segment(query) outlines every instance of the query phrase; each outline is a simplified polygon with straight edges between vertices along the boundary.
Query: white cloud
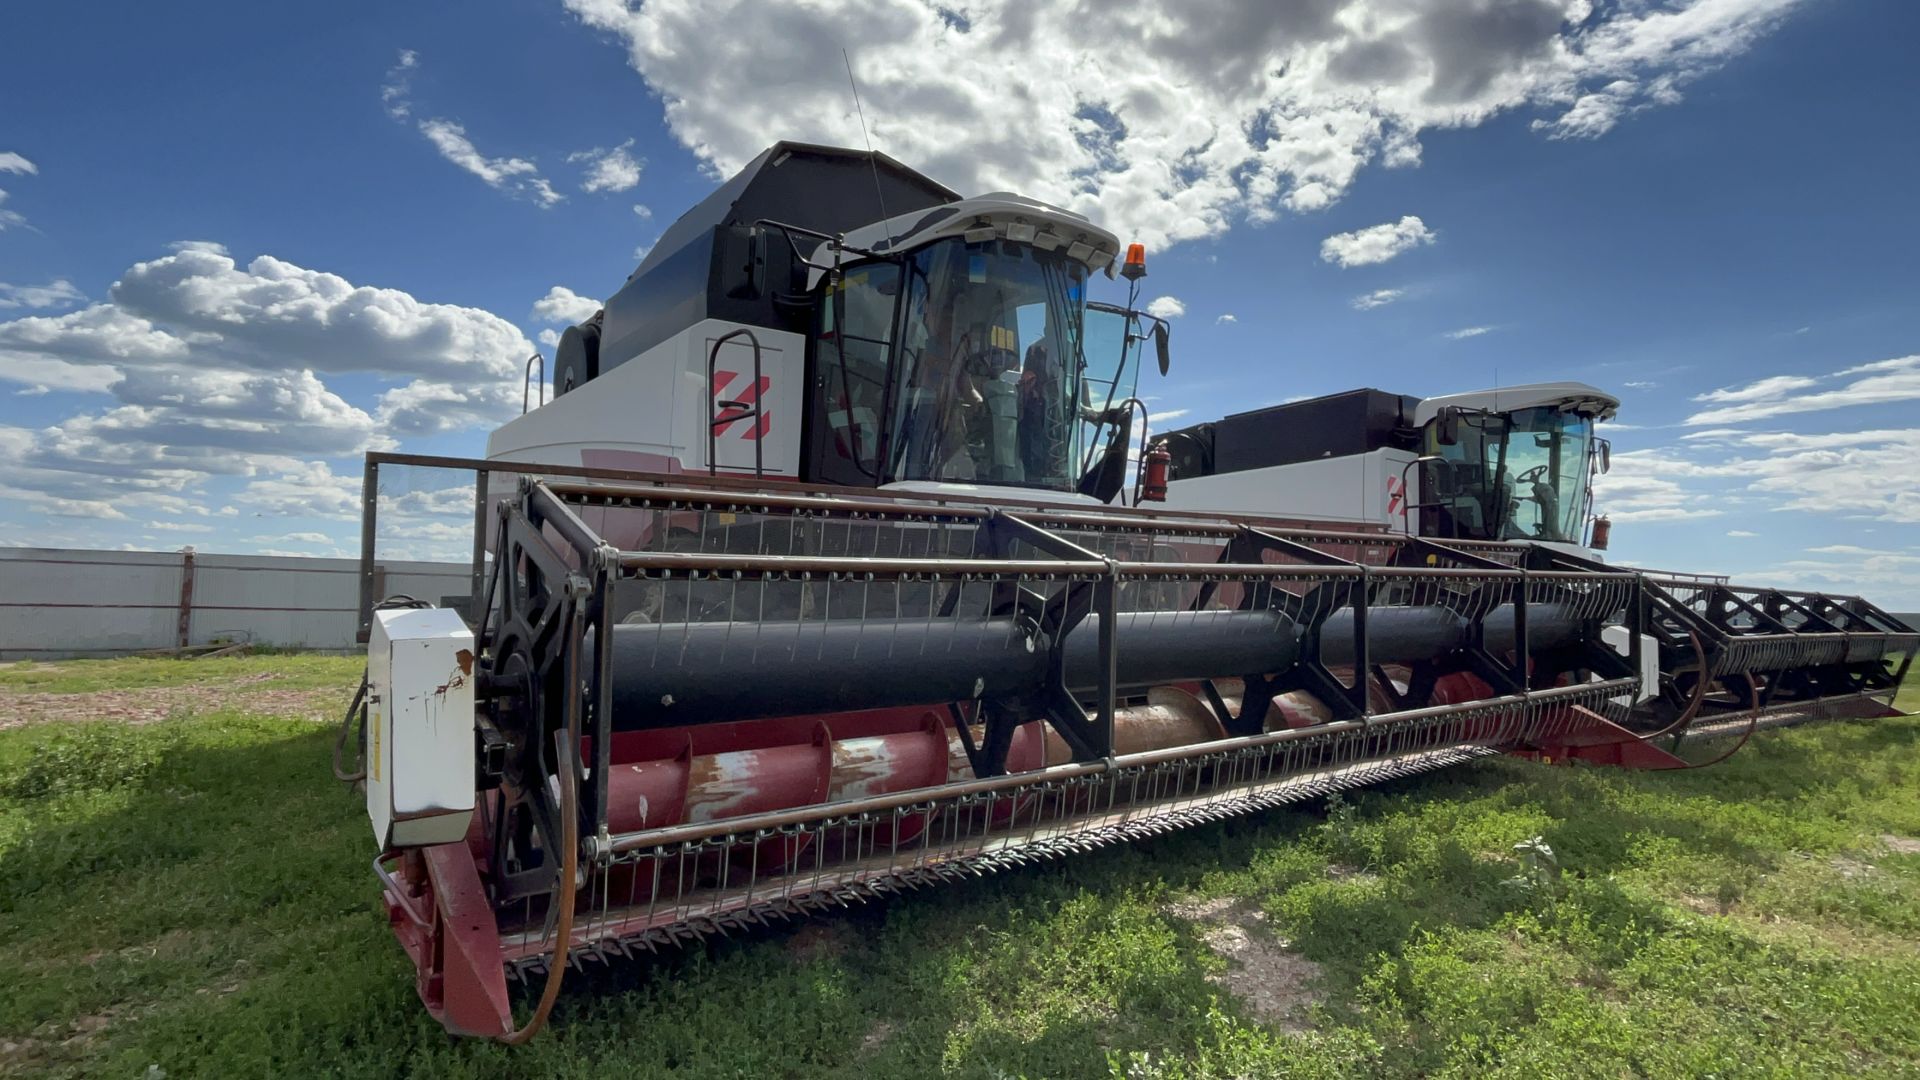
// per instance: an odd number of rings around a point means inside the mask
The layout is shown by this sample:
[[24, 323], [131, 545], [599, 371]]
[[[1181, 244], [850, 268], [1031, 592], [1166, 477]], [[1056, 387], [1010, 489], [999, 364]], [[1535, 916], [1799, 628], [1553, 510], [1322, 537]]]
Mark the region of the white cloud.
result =
[[1859, 518], [1920, 524], [1920, 488], [1908, 482], [1912, 461], [1920, 456], [1920, 428], [1807, 434], [1784, 432], [1732, 433], [1715, 440], [1698, 441], [1667, 448], [1614, 453], [1613, 470], [1595, 485], [1600, 510], [1729, 505], [1737, 502], [1775, 511], [1811, 513], [1824, 519]]
[[1433, 243], [1435, 236], [1418, 216], [1406, 215], [1399, 220], [1327, 237], [1320, 247], [1321, 258], [1344, 268], [1382, 263], [1418, 246]]
[[1692, 507], [1651, 507], [1643, 510], [1609, 511], [1607, 516], [1616, 523], [1679, 521], [1721, 516], [1725, 512], [1719, 509]]
[[1648, 390], [1657, 388], [1660, 384], [1656, 381], [1640, 380], [1629, 380], [1621, 384], [1626, 388], [1638, 390]]
[[[394, 447], [398, 436], [485, 425], [512, 414], [512, 380], [532, 346], [510, 323], [477, 309], [421, 302], [405, 292], [363, 286], [266, 255], [241, 266], [217, 244], [190, 243], [126, 270], [104, 301], [65, 314], [28, 316], [0, 323], [0, 379], [110, 395], [112, 403], [31, 429], [0, 427], [0, 455], [9, 487], [36, 492], [42, 506], [90, 503], [159, 506], [216, 474], [245, 477], [294, 468], [302, 461]], [[347, 402], [320, 378], [334, 373], [364, 373], [399, 382], [366, 408]]]
[[537, 336], [538, 343], [550, 349], [557, 347], [561, 337], [560, 332], [552, 327], [541, 329]]
[[1191, 410], [1184, 408], [1180, 408], [1151, 413], [1147, 417], [1149, 425], [1158, 425], [1187, 415]]
[[1225, 313], [1215, 318], [1216, 325], [1231, 325], [1237, 323], [1237, 317], [1230, 313]]
[[1725, 535], [1731, 538], [1754, 538], [1760, 534], [1752, 531], [1739, 529], [1734, 529], [1728, 531]]
[[388, 72], [386, 80], [381, 89], [381, 98], [389, 115], [396, 120], [404, 120], [411, 115], [411, 77], [418, 64], [418, 53], [408, 48], [399, 51], [396, 63]]
[[[40, 174], [40, 167], [14, 150], [0, 150], [0, 173], [10, 173], [32, 177]], [[28, 221], [17, 212], [0, 205], [0, 233], [4, 233], [16, 225], [24, 225]], [[0, 187], [0, 204], [6, 204], [6, 190]]]
[[635, 204], [632, 209], [636, 216], [644, 221], [652, 219], [652, 212], [650, 208], [643, 204]]
[[[23, 175], [37, 175], [39, 170], [35, 164], [17, 152], [11, 151], [0, 152], [0, 173]], [[0, 205], [0, 232], [12, 227], [25, 226], [27, 222], [24, 216], [15, 211], [9, 210]], [[8, 192], [0, 188], [0, 204], [4, 204], [8, 198]]]
[[442, 117], [420, 121], [419, 129], [447, 160], [478, 177], [495, 189], [517, 196], [527, 198], [543, 207], [550, 207], [564, 198], [540, 175], [536, 164], [530, 160], [511, 157], [490, 158], [481, 153], [468, 137], [462, 125]]
[[540, 322], [573, 324], [589, 319], [602, 306], [600, 301], [579, 295], [567, 287], [555, 285], [540, 299], [535, 302], [531, 311], [531, 317]]
[[1185, 304], [1177, 298], [1170, 296], [1159, 296], [1149, 303], [1146, 309], [1147, 313], [1158, 318], [1169, 320], [1183, 316], [1186, 310]]
[[1803, 394], [1821, 383], [1817, 378], [1793, 375], [1768, 377], [1743, 386], [1720, 389], [1698, 396], [1694, 400], [1721, 405], [1689, 415], [1685, 422], [1689, 426], [1742, 423], [1784, 415], [1840, 408], [1855, 405], [1920, 400], [1920, 355], [1912, 355], [1845, 368], [1826, 378], [1842, 379], [1858, 375], [1842, 387]]
[[1220, 234], [1239, 217], [1259, 223], [1286, 211], [1309, 212], [1337, 201], [1367, 164], [1417, 165], [1424, 131], [1474, 126], [1505, 110], [1539, 109], [1549, 135], [1595, 135], [1634, 109], [1676, 101], [1683, 86], [1738, 54], [1796, 4], [1791, 0], [1681, 0], [1594, 5], [1590, 0], [1311, 0], [1279, 5], [1210, 0], [1101, 7], [1097, 14], [1067, 0], [981, 0], [958, 9], [911, 0], [829, 0], [770, 8], [730, 0], [565, 0], [582, 21], [621, 40], [631, 65], [662, 100], [670, 132], [716, 173], [729, 174], [778, 138], [863, 146], [862, 130], [839, 66], [820, 62], [843, 45], [850, 52], [874, 146], [966, 193], [1009, 189], [1066, 205], [1151, 244]]
[[1722, 388], [1694, 396], [1693, 400], [1705, 402], [1743, 402], [1763, 400], [1783, 396], [1794, 391], [1817, 385], [1817, 379], [1803, 376], [1775, 376], [1766, 378], [1735, 388]]
[[635, 140], [631, 139], [611, 148], [596, 148], [569, 154], [566, 160], [570, 163], [587, 165], [586, 173], [580, 188], [587, 193], [628, 191], [639, 183], [643, 163], [630, 153]]
[[1443, 336], [1451, 340], [1462, 340], [1481, 336], [1492, 332], [1498, 328], [1491, 326], [1471, 326], [1445, 332]]
[[36, 286], [18, 286], [0, 282], [0, 309], [25, 308], [33, 309], [63, 307], [85, 300], [86, 296], [65, 279], [56, 279], [46, 285]]
[[1393, 303], [1405, 295], [1405, 290], [1396, 288], [1383, 288], [1355, 297], [1350, 304], [1356, 310], [1363, 311], [1370, 310]]
[[42, 384], [33, 384], [14, 391], [14, 396], [20, 396], [27, 397], [44, 395], [50, 392], [50, 388]]
[[355, 478], [338, 476], [323, 462], [291, 462], [286, 469], [274, 475], [252, 481], [243, 490], [239, 500], [256, 514], [322, 518], [355, 519], [360, 516], [361, 482]]

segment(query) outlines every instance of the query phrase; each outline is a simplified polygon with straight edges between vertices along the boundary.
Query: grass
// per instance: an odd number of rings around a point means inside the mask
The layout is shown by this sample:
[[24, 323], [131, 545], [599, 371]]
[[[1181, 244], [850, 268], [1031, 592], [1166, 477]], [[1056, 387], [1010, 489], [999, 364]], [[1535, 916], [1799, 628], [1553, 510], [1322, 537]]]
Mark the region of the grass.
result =
[[[1920, 720], [1770, 732], [1720, 768], [1649, 775], [1501, 760], [928, 893], [642, 965], [572, 977], [550, 1030], [523, 1050], [448, 1039], [426, 1016], [374, 899], [370, 840], [358, 800], [327, 776], [330, 731], [308, 721], [233, 711], [182, 716], [143, 726], [53, 722], [0, 733], [0, 1070], [90, 1076], [197, 1075], [835, 1077], [1695, 1076], [1920, 1075], [1920, 855], [1889, 850], [1882, 837], [1920, 838]], [[1321, 967], [1309, 1033], [1290, 1035], [1259, 1022], [1217, 980], [1229, 966], [1174, 904], [1230, 896], [1255, 935], [1277, 935]], [[346, 683], [359, 673], [352, 659], [276, 657], [197, 662], [119, 661], [0, 671], [0, 691], [74, 692], [283, 670], [295, 679]], [[1514, 849], [1538, 836], [1552, 854]]]

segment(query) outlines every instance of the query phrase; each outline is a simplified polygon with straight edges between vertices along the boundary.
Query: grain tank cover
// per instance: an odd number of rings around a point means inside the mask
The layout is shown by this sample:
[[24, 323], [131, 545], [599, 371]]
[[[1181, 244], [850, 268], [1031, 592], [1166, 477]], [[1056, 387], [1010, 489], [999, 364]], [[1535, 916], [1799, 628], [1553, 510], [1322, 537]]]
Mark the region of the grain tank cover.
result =
[[[804, 275], [796, 279], [791, 247], [777, 232], [764, 229], [752, 236], [754, 222], [766, 219], [825, 233], [849, 232], [885, 218], [959, 201], [960, 195], [883, 154], [780, 141], [673, 223], [624, 286], [606, 301], [595, 375], [603, 373], [709, 318], [751, 327], [797, 330], [806, 313], [791, 303], [794, 283], [804, 287]], [[738, 281], [729, 271], [750, 260], [763, 264], [765, 287], [744, 292], [729, 283]]]
[[962, 196], [882, 153], [782, 141], [765, 150], [730, 180], [681, 216], [663, 233], [634, 275], [645, 276], [681, 248], [721, 225], [748, 225], [764, 217], [825, 233], [849, 232], [888, 217], [956, 201]]

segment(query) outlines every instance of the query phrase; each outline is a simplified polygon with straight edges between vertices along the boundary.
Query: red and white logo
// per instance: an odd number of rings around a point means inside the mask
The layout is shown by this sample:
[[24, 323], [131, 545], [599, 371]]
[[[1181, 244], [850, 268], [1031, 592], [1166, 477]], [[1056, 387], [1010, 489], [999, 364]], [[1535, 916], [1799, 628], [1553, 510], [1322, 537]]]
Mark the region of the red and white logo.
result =
[[1389, 476], [1386, 482], [1386, 488], [1388, 495], [1387, 513], [1389, 517], [1397, 515], [1404, 517], [1408, 511], [1404, 501], [1405, 491], [1399, 477]]
[[[724, 390], [742, 376], [740, 372], [716, 370], [713, 376], [712, 396], [715, 408], [712, 430], [716, 436], [725, 435], [738, 421], [748, 418], [765, 398], [771, 382], [771, 376], [762, 375], [756, 384], [747, 385], [734, 396], [725, 395]], [[757, 423], [745, 426], [740, 437], [744, 440], [759, 440], [770, 432], [771, 416], [763, 411], [757, 418]]]

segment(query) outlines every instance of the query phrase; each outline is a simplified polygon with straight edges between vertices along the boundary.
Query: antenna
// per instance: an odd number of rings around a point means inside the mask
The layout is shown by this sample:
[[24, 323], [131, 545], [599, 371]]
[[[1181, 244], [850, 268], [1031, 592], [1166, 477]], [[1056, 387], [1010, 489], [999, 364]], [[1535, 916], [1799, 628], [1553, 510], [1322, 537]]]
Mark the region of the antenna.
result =
[[[885, 205], [874, 152], [857, 89], [857, 85], [847, 51], [843, 46], [842, 53], [852, 94], [867, 150], [882, 222], [889, 220]], [[888, 235], [887, 239], [890, 247], [892, 237]]]

